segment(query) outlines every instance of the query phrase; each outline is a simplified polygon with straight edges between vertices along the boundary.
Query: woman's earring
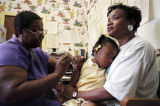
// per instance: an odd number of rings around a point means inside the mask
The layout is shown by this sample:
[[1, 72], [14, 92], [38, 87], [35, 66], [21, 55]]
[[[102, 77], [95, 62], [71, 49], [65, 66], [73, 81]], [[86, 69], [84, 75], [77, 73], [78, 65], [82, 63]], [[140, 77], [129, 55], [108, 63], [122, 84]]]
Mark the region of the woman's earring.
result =
[[128, 30], [131, 31], [133, 30], [133, 25], [128, 25]]

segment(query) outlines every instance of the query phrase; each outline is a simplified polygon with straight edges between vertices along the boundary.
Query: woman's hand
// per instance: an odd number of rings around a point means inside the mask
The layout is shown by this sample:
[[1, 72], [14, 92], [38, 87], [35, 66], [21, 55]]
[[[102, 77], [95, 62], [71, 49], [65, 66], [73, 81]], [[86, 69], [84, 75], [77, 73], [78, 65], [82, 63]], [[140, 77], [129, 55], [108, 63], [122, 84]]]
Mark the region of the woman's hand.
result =
[[55, 72], [62, 76], [63, 76], [71, 64], [72, 59], [70, 55], [66, 54], [65, 54], [61, 56], [56, 63], [56, 65]]
[[61, 95], [63, 95], [63, 99], [66, 100], [72, 99], [72, 96], [73, 92], [77, 91], [77, 89], [69, 85], [65, 85], [64, 88], [63, 94]]

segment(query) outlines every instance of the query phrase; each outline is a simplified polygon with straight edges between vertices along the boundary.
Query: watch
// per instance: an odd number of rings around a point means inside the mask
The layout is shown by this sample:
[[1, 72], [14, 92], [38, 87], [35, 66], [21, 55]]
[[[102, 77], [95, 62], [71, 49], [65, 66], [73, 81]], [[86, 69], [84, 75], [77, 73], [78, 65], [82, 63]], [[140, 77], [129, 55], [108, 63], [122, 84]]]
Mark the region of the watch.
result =
[[72, 96], [74, 100], [75, 98], [76, 100], [76, 97], [78, 93], [77, 92], [73, 92]]

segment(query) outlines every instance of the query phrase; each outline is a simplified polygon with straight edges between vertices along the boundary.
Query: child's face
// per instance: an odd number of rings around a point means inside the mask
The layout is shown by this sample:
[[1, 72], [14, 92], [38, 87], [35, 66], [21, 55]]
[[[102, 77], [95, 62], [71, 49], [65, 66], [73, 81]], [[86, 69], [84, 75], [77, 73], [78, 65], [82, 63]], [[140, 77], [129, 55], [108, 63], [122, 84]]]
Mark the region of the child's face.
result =
[[107, 42], [109, 43], [106, 43], [106, 44], [102, 46], [102, 48], [95, 52], [95, 57], [94, 57], [98, 65], [102, 68], [107, 68], [112, 62], [117, 55], [118, 53], [118, 49], [114, 47], [111, 43]]

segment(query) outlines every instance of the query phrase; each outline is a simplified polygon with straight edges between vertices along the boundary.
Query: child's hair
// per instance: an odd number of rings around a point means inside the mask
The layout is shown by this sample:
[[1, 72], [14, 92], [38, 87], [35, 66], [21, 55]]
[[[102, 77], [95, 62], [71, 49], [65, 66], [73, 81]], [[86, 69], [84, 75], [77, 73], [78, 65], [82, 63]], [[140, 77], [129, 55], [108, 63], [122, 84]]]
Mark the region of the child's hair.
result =
[[111, 37], [106, 37], [103, 33], [99, 38], [98, 40], [93, 47], [92, 54], [94, 56], [95, 49], [97, 52], [99, 48], [100, 49], [102, 46], [103, 48], [103, 44], [104, 45], [108, 42], [112, 44], [114, 47], [118, 49], [119, 52], [120, 49], [119, 44], [117, 40], [116, 39]]

